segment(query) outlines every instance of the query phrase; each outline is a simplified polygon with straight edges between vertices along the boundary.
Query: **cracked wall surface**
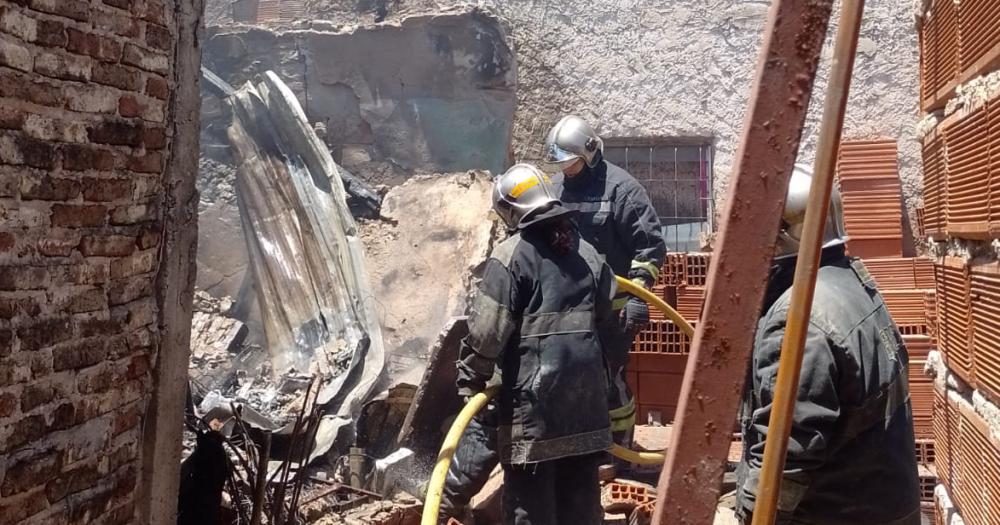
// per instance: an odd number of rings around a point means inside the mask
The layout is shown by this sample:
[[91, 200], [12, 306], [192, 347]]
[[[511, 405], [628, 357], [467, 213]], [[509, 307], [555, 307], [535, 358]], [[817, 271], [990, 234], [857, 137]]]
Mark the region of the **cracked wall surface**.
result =
[[308, 24], [307, 28], [272, 31], [256, 28], [214, 28], [205, 48], [206, 65], [235, 86], [270, 68], [278, 72], [300, 99], [310, 120], [318, 125], [336, 160], [350, 171], [375, 184], [397, 185], [416, 172], [452, 172], [474, 169], [503, 170], [507, 163], [515, 100], [516, 65], [504, 29], [496, 18], [475, 9], [456, 9], [451, 11], [411, 16], [392, 24], [349, 27], [320, 22]]
[[[308, 16], [341, 24], [369, 24], [384, 14], [390, 21], [414, 13], [434, 11], [459, 4], [480, 6], [495, 11], [510, 26], [518, 61], [517, 113], [513, 131], [513, 152], [518, 160], [538, 160], [546, 131], [563, 113], [576, 112], [595, 122], [600, 133], [606, 136], [710, 136], [715, 138], [715, 195], [718, 200], [724, 195], [738, 142], [769, 2], [760, 0], [607, 0], [598, 2], [579, 0], [477, 0], [394, 0], [359, 2], [352, 0], [307, 0]], [[911, 2], [868, 2], [845, 129], [847, 139], [886, 137], [899, 140], [901, 173], [906, 207], [912, 222], [922, 187], [919, 148], [914, 131], [918, 116], [918, 78], [917, 43]], [[812, 105], [801, 161], [811, 162], [814, 155], [821, 100]], [[827, 44], [816, 93], [825, 89], [832, 37]]]

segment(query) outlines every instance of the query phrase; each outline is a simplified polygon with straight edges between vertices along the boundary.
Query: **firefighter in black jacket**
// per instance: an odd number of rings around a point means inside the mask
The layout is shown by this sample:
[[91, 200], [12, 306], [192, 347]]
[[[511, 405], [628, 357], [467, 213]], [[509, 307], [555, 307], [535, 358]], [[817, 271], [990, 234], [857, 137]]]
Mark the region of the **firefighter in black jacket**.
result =
[[[805, 347], [804, 359], [778, 506], [777, 524], [820, 524], [919, 525], [920, 520], [920, 497], [907, 378], [907, 351], [872, 277], [861, 262], [845, 256], [845, 237], [839, 193], [835, 192], [831, 203]], [[737, 515], [745, 523], [750, 523], [755, 506], [777, 370], [802, 224], [812, 176], [808, 167], [797, 167], [791, 179], [775, 261], [755, 342], [742, 413], [744, 456], [738, 472]]]
[[[582, 118], [571, 115], [563, 118], [550, 131], [546, 140], [545, 162], [562, 170], [554, 179], [559, 198], [565, 207], [578, 212], [576, 219], [583, 238], [592, 244], [606, 259], [615, 275], [626, 276], [648, 290], [656, 281], [666, 253], [666, 247], [659, 218], [645, 189], [627, 171], [603, 159], [603, 141]], [[609, 328], [608, 339], [615, 341], [609, 351], [612, 380], [610, 403], [612, 426], [615, 442], [627, 448], [631, 445], [631, 438], [635, 421], [635, 402], [625, 378], [629, 350], [636, 334], [649, 320], [649, 306], [639, 298], [622, 295], [615, 298], [614, 309], [620, 313], [620, 325]]]
[[459, 394], [467, 397], [483, 390], [498, 366], [502, 383], [495, 412], [498, 422], [497, 450], [505, 476], [503, 504], [505, 524], [594, 525], [602, 523], [597, 465], [611, 444], [607, 396], [608, 374], [602, 337], [615, 322], [611, 302], [615, 288], [613, 271], [590, 244], [581, 239], [569, 217], [573, 213], [558, 202], [548, 177], [531, 165], [519, 164], [497, 179], [494, 191], [494, 208], [511, 231], [510, 237], [493, 250], [472, 306], [469, 322], [470, 335], [463, 341], [457, 366]]
[[[556, 191], [564, 207], [578, 212], [574, 218], [582, 237], [604, 256], [615, 275], [627, 276], [648, 289], [657, 279], [666, 251], [659, 219], [644, 188], [629, 173], [603, 159], [603, 142], [586, 122], [575, 116], [566, 116], [549, 131], [546, 146], [546, 162], [562, 171], [554, 179]], [[464, 514], [472, 497], [482, 489], [497, 463], [495, 410], [488, 408], [474, 419], [463, 437], [448, 473], [442, 499], [441, 524], [450, 517], [468, 519]], [[609, 401], [614, 442], [629, 448], [635, 419], [635, 404], [625, 379], [628, 352], [635, 335], [649, 320], [648, 306], [638, 298], [615, 297], [613, 308], [619, 321], [605, 326], [602, 336], [608, 343], [608, 362], [611, 373]], [[619, 469], [628, 466], [619, 461]]]

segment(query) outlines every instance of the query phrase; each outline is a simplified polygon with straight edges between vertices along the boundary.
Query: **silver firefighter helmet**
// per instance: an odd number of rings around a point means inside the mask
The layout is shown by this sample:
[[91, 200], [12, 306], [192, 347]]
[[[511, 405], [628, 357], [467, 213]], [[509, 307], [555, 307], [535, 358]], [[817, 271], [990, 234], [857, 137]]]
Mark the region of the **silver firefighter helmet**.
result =
[[523, 228], [545, 219], [568, 213], [557, 197], [550, 178], [538, 168], [530, 164], [522, 163], [513, 166], [495, 180], [493, 194], [493, 208], [510, 230], [514, 230]]
[[[790, 180], [774, 258], [778, 260], [795, 257], [798, 253], [813, 174], [812, 169], [807, 166], [797, 164], [794, 169]], [[832, 190], [824, 233], [822, 247], [826, 248], [844, 244], [848, 239], [844, 221], [842, 200], [839, 190], [835, 184]]]
[[594, 167], [598, 161], [598, 153], [603, 151], [603, 141], [586, 121], [576, 115], [568, 115], [559, 120], [550, 131], [546, 139], [544, 161], [548, 164], [562, 169], [578, 159], [584, 160], [589, 167]]

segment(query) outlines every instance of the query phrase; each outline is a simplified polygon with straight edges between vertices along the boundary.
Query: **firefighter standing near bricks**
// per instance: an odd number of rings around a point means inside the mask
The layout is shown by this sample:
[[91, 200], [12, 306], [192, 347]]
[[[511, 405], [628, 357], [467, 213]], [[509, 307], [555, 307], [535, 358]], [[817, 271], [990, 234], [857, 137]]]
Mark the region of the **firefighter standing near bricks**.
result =
[[[907, 381], [907, 352], [898, 329], [888, 311], [874, 281], [862, 263], [845, 255], [846, 236], [839, 193], [833, 193], [804, 351], [804, 358], [778, 505], [778, 524], [823, 524], [920, 525], [920, 500], [911, 410]], [[756, 335], [741, 416], [744, 451], [738, 474], [737, 515], [743, 523], [750, 523], [755, 506], [760, 474], [799, 243], [812, 177], [810, 168], [798, 166], [791, 178], [775, 259]]]
[[[578, 212], [577, 220], [582, 236], [603, 255], [616, 275], [627, 277], [648, 290], [655, 282], [664, 261], [666, 247], [659, 218], [646, 191], [635, 178], [623, 169], [605, 160], [603, 156], [603, 142], [588, 123], [578, 116], [570, 115], [561, 119], [549, 132], [545, 146], [545, 161], [561, 171], [554, 179], [560, 199], [567, 208]], [[615, 342], [609, 351], [611, 371], [610, 412], [615, 443], [630, 448], [635, 422], [635, 401], [627, 384], [625, 372], [630, 348], [638, 331], [649, 322], [649, 307], [644, 301], [636, 297], [621, 295], [615, 298], [614, 307], [619, 314], [620, 324], [612, 328], [608, 338]]]
[[505, 523], [519, 525], [599, 525], [603, 520], [597, 469], [611, 443], [611, 425], [608, 413], [608, 373], [604, 338], [618, 321], [611, 307], [615, 286], [613, 272], [593, 246], [582, 239], [570, 217], [574, 213], [560, 204], [548, 176], [533, 166], [518, 163], [495, 181], [494, 208], [510, 230], [510, 237], [493, 250], [469, 314], [469, 334], [462, 342], [457, 369], [459, 394], [467, 398], [483, 391], [499, 369], [500, 387], [494, 414], [497, 423], [496, 452], [504, 471], [503, 511]]
[[[584, 120], [575, 116], [565, 116], [550, 130], [545, 146], [545, 161], [560, 171], [555, 177], [556, 191], [564, 207], [577, 212], [575, 217], [581, 236], [602, 254], [616, 275], [627, 276], [647, 288], [655, 282], [667, 251], [659, 219], [644, 188], [626, 171], [604, 160], [602, 140]], [[449, 470], [443, 492], [440, 516], [442, 524], [452, 517], [467, 521], [468, 504], [487, 482], [497, 462], [495, 408], [490, 405], [473, 419], [462, 438]], [[625, 369], [631, 344], [636, 334], [649, 320], [648, 304], [638, 299], [618, 296], [612, 305], [620, 322], [605, 327], [604, 337], [608, 342], [608, 362], [611, 369], [609, 395], [610, 413], [614, 442], [630, 448], [635, 419], [635, 403], [625, 379]], [[618, 461], [619, 469], [628, 465]]]

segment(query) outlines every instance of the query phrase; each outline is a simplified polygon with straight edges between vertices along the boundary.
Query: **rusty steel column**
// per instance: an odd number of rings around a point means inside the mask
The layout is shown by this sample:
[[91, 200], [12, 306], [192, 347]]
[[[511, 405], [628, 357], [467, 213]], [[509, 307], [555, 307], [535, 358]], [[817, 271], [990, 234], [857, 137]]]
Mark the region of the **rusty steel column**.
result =
[[842, 0], [841, 5], [841, 16], [835, 44], [823, 118], [820, 128], [814, 171], [801, 237], [773, 397], [752, 525], [772, 525], [778, 513], [780, 491], [799, 387], [800, 374], [805, 353], [805, 345], [822, 251], [823, 239], [835, 176], [837, 161], [864, 7], [864, 0]]
[[795, 162], [823, 44], [834, 0], [774, 0], [769, 15], [744, 124], [744, 129], [724, 210], [718, 248], [712, 258], [703, 320], [698, 326], [685, 374], [672, 442], [658, 488], [658, 501], [652, 522], [659, 525], [674, 524], [708, 525], [713, 522], [723, 474], [766, 285], [789, 178]]

